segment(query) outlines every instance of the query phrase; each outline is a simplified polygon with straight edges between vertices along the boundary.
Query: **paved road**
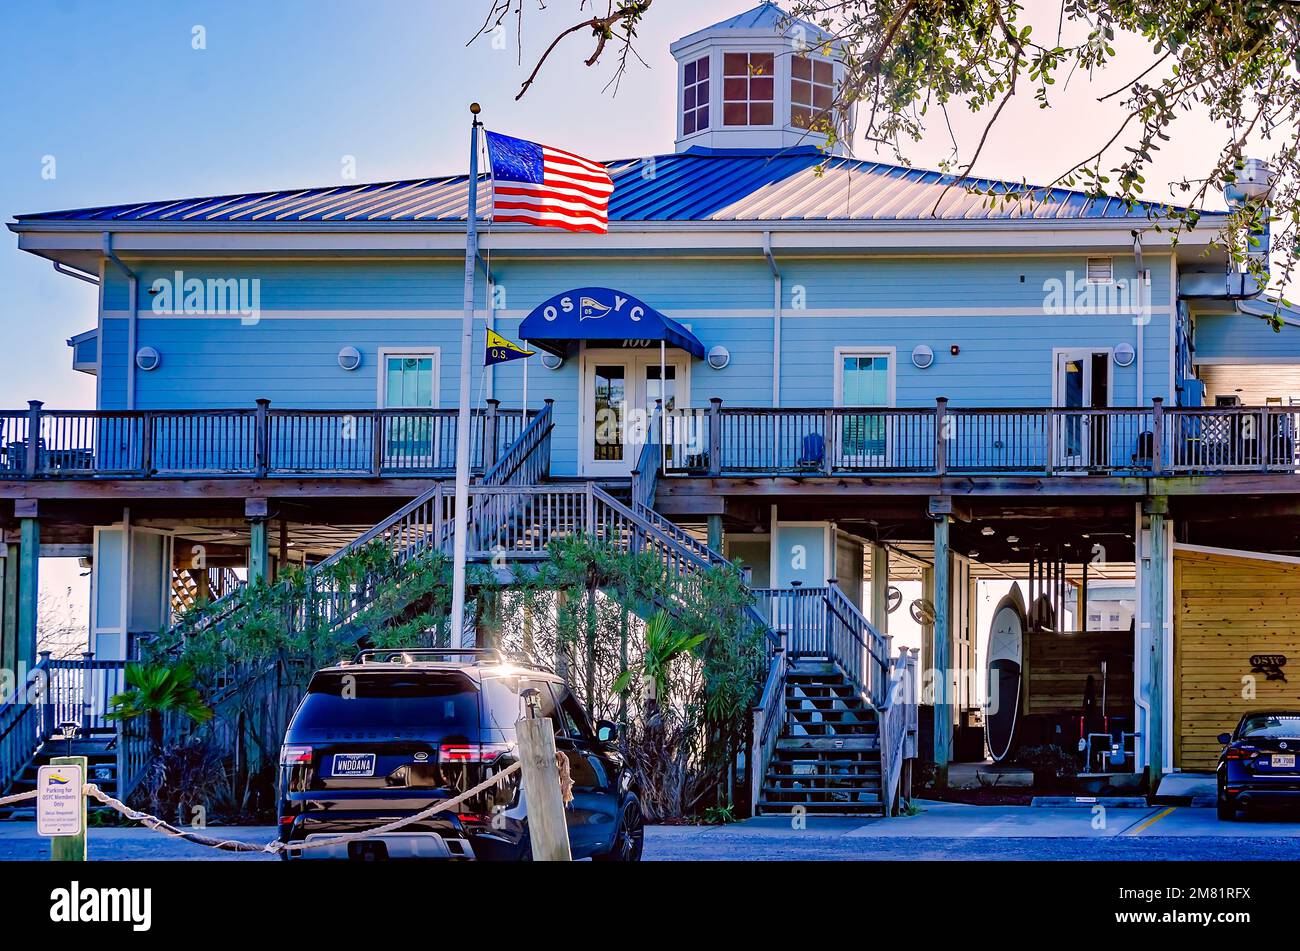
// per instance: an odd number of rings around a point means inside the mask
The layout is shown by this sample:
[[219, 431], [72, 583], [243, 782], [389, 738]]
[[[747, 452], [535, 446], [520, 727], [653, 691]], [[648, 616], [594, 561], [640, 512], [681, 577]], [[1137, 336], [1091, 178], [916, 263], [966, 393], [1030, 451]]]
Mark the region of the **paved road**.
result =
[[[804, 828], [793, 828], [789, 818], [765, 817], [725, 827], [653, 827], [647, 830], [646, 860], [909, 860], [932, 859], [997, 860], [1300, 860], [1300, 822], [1296, 818], [1220, 823], [1211, 808], [1112, 808], [1100, 815], [1087, 808], [981, 807], [927, 802], [919, 815], [890, 820], [809, 817]], [[217, 852], [136, 828], [91, 829], [91, 858], [254, 861], [274, 859]], [[46, 842], [36, 836], [31, 822], [0, 822], [0, 860], [41, 859], [48, 855]], [[243, 827], [219, 832], [246, 842], [266, 842], [274, 835], [272, 827]]]

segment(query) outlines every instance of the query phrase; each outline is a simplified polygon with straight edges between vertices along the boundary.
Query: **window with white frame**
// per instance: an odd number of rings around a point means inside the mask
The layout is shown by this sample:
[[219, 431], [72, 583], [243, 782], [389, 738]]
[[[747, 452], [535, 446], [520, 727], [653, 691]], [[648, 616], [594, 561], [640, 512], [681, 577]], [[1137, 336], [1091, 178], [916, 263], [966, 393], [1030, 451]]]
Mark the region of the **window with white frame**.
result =
[[828, 112], [834, 99], [834, 72], [832, 63], [827, 60], [795, 55], [791, 60], [791, 125], [797, 128], [810, 129], [816, 125], [820, 129], [833, 119]]
[[710, 81], [710, 57], [706, 55], [684, 65], [683, 71], [683, 91], [682, 134], [689, 135], [709, 128]]
[[771, 126], [774, 121], [774, 53], [733, 53], [724, 53], [723, 122], [724, 126]]

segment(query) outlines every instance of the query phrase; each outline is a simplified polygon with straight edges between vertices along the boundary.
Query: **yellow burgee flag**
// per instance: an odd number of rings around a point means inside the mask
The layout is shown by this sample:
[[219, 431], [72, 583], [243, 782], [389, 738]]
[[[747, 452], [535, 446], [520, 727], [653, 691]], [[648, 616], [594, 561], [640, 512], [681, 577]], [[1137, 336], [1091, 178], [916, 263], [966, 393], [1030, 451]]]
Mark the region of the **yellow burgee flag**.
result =
[[526, 358], [533, 355], [535, 351], [528, 350], [496, 333], [494, 330], [487, 329], [484, 367], [519, 359]]

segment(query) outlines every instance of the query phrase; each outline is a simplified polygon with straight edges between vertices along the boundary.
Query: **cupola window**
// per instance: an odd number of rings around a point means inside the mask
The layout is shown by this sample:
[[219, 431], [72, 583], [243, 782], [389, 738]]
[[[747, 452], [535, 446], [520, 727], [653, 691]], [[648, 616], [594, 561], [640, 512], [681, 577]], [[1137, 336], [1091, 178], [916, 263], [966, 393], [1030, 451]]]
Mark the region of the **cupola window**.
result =
[[724, 126], [771, 126], [774, 121], [774, 53], [729, 53], [724, 54], [723, 122]]
[[824, 115], [831, 106], [834, 98], [834, 70], [830, 61], [797, 55], [791, 58], [791, 126], [802, 129], [811, 129], [815, 124], [823, 130], [829, 115]]
[[683, 86], [683, 106], [682, 135], [689, 135], [709, 128], [710, 77], [710, 58], [706, 55], [684, 65]]

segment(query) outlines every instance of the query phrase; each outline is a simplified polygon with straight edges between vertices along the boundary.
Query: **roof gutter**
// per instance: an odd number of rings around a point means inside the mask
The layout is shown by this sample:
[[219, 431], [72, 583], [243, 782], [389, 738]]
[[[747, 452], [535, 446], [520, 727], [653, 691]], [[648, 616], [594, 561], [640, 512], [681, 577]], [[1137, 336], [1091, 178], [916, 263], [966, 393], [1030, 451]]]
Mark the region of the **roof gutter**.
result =
[[763, 231], [763, 252], [772, 273], [774, 293], [773, 302], [773, 359], [772, 406], [777, 408], [780, 404], [782, 313], [783, 292], [782, 287], [782, 275], [774, 256], [771, 243], [771, 231]]
[[54, 270], [59, 273], [75, 278], [98, 287], [100, 283], [97, 277], [87, 273], [65, 265], [61, 262], [56, 260], [52, 262]]
[[137, 349], [138, 310], [138, 275], [124, 264], [113, 249], [112, 232], [104, 231], [102, 237], [104, 256], [119, 268], [128, 277], [128, 311], [129, 317], [127, 359], [126, 369], [127, 377], [125, 400], [125, 409], [135, 410], [136, 370], [135, 356]]

